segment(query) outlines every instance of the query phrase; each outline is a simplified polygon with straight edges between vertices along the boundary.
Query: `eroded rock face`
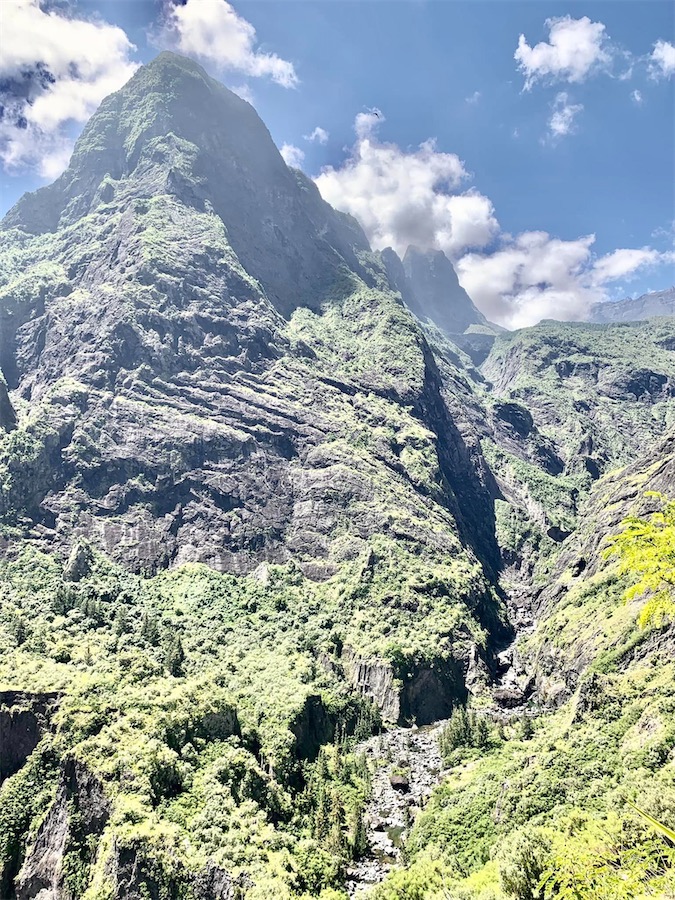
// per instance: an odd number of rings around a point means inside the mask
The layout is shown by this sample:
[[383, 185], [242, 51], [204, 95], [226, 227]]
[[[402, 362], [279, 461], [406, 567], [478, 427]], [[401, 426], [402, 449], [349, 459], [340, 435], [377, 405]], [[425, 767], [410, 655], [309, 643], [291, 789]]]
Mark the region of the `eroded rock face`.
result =
[[[410, 477], [393, 448], [377, 442], [365, 470], [352, 442], [372, 396], [391, 405], [392, 420], [402, 411], [429, 431], [430, 452], [438, 455], [437, 483], [418, 488], [418, 518], [425, 517], [430, 490], [440, 514], [477, 556], [494, 567], [498, 562], [487, 473], [475, 435], [458, 427], [444, 398], [442, 380], [421, 331], [396, 298], [383, 267], [355, 222], [327, 206], [310, 180], [286, 166], [255, 111], [189, 60], [163, 53], [117, 93], [106, 99], [81, 136], [68, 169], [54, 184], [22, 199], [3, 220], [3, 234], [21, 248], [20, 269], [0, 291], [1, 360], [13, 392], [31, 403], [35, 423], [25, 425], [32, 454], [0, 492], [0, 513], [15, 523], [32, 521], [31, 536], [67, 555], [81, 536], [132, 570], [149, 572], [186, 562], [202, 562], [220, 571], [248, 573], [262, 563], [296, 560], [311, 578], [327, 578], [340, 568], [332, 548], [346, 518], [361, 549], [369, 536], [385, 532], [394, 494], [390, 477]], [[325, 336], [326, 320], [349, 303], [337, 336]], [[372, 359], [373, 343], [362, 339], [374, 327], [382, 340], [382, 358]]]
[[470, 325], [487, 325], [487, 320], [475, 306], [466, 292], [461, 286], [452, 264], [442, 251], [423, 252], [413, 247], [409, 247], [403, 259], [403, 267], [417, 304], [418, 315], [429, 318], [443, 331], [448, 334], [462, 334]]
[[[604, 564], [603, 552], [607, 536], [619, 533], [624, 517], [631, 515], [644, 516], [660, 508], [659, 498], [647, 494], [652, 491], [671, 497], [675, 494], [675, 435], [671, 434], [654, 445], [644, 457], [625, 468], [607, 476], [595, 486], [584, 508], [580, 528], [563, 546], [549, 583], [537, 598], [535, 611], [538, 619], [544, 623], [555, 615], [557, 607], [563, 602], [568, 591], [577, 583], [597, 575]], [[541, 635], [530, 647], [526, 664], [535, 675], [537, 696], [555, 707], [564, 702], [581, 686], [579, 701], [581, 712], [598, 682], [596, 677], [584, 682], [589, 665], [597, 658], [598, 649], [592, 641], [576, 638], [573, 632], [550, 642], [543, 628]], [[623, 668], [659, 650], [671, 653], [675, 643], [671, 627], [628, 649], [626, 656], [617, 663]]]
[[69, 853], [76, 857], [77, 864], [87, 867], [93, 861], [96, 846], [110, 815], [111, 808], [100, 780], [81, 763], [71, 757], [64, 761], [62, 768], [56, 797], [27, 852], [23, 865], [15, 882], [16, 900], [68, 900], [72, 896], [64, 869], [64, 859]]
[[16, 426], [16, 415], [10, 400], [6, 383], [0, 371], [0, 431], [12, 431]]
[[310, 695], [304, 703], [301, 713], [291, 725], [291, 730], [296, 738], [296, 752], [299, 759], [315, 760], [321, 746], [332, 741], [334, 736], [336, 723], [335, 717], [330, 714], [319, 695]]
[[599, 303], [592, 305], [590, 313], [590, 320], [597, 323], [636, 321], [658, 316], [675, 316], [675, 286], [666, 290], [645, 294], [637, 298], [628, 298], [620, 301]]
[[58, 693], [30, 693], [19, 691], [0, 691], [0, 783], [19, 770], [49, 728], [51, 718], [58, 704]]
[[398, 723], [401, 711], [401, 704], [400, 700], [401, 686], [396, 680], [392, 665], [387, 660], [362, 658], [348, 651], [344, 658], [345, 673], [348, 680], [357, 691], [372, 700], [380, 710], [383, 720], [392, 723]]
[[365, 658], [357, 655], [348, 649], [343, 658], [346, 678], [359, 693], [371, 699], [378, 707], [384, 721], [394, 724], [409, 724], [426, 725], [447, 717], [458, 703], [466, 702], [467, 690], [465, 683], [465, 673], [468, 665], [454, 659], [437, 659], [431, 664], [412, 666], [406, 671], [398, 672], [390, 661], [379, 658]]
[[195, 900], [242, 900], [246, 892], [253, 884], [246, 875], [241, 875], [234, 878], [213, 863], [208, 863], [204, 870], [195, 878], [194, 887]]

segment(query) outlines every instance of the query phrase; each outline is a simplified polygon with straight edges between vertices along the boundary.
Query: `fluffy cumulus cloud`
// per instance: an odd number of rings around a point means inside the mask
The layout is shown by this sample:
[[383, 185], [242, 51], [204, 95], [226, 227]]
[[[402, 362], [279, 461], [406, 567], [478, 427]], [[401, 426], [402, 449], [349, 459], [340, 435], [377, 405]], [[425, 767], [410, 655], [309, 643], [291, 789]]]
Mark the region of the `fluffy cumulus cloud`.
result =
[[385, 120], [378, 109], [358, 114], [355, 123], [357, 139], [343, 167], [326, 167], [316, 180], [323, 197], [334, 206], [352, 214], [361, 222], [373, 246], [378, 249], [391, 246], [402, 254], [410, 243], [422, 248], [439, 248], [454, 256], [469, 247], [480, 248], [488, 244], [498, 229], [491, 202], [475, 190], [460, 190], [468, 175], [461, 160], [455, 154], [440, 152], [433, 140], [424, 141], [417, 149], [405, 151], [396, 145], [378, 141], [376, 134], [377, 126]]
[[481, 310], [493, 321], [511, 328], [534, 324], [544, 318], [583, 319], [592, 303], [606, 299], [612, 283], [627, 279], [642, 269], [673, 261], [674, 255], [650, 249], [621, 249], [599, 258], [593, 253], [594, 235], [563, 241], [542, 231], [530, 231], [513, 236], [500, 231], [491, 200], [466, 184], [469, 177], [461, 160], [455, 154], [440, 152], [431, 139], [409, 151], [377, 139], [377, 127], [385, 119], [377, 109], [357, 115], [355, 127], [358, 138], [341, 167], [326, 167], [316, 180], [323, 197], [334, 206], [357, 217], [375, 249], [391, 246], [402, 256], [410, 243], [422, 249], [442, 249], [453, 260], [461, 282]]
[[675, 45], [663, 40], [658, 40], [655, 44], [650, 57], [650, 70], [652, 75], [655, 79], [672, 77], [675, 73]]
[[301, 149], [291, 144], [284, 143], [280, 150], [281, 155], [288, 166], [296, 168], [301, 168], [305, 155]]
[[511, 328], [525, 327], [546, 318], [565, 320], [584, 319], [592, 303], [606, 300], [611, 282], [629, 279], [642, 269], [673, 262], [674, 254], [659, 252], [653, 249], [620, 249], [597, 259], [591, 251], [596, 236], [592, 235], [569, 241], [557, 239], [544, 232], [525, 232], [513, 238], [505, 236], [499, 249], [491, 254], [468, 253], [457, 262], [458, 273], [462, 284], [482, 311], [492, 320]]
[[39, 0], [2, 0], [0, 14], [2, 33], [2, 54], [0, 58], [0, 158], [8, 172], [31, 168], [47, 179], [55, 177], [66, 167], [72, 148], [69, 125], [86, 122], [104, 97], [121, 87], [138, 67], [131, 57], [135, 49], [122, 29], [99, 20], [91, 21], [69, 15], [63, 10], [46, 8]]
[[546, 20], [546, 26], [549, 30], [549, 39], [530, 47], [524, 34], [520, 35], [518, 45], [514, 56], [525, 79], [525, 88], [529, 90], [536, 81], [564, 81], [572, 83], [580, 83], [593, 73], [608, 66], [612, 57], [603, 22], [592, 22], [587, 16], [577, 19], [568, 16]]
[[321, 144], [326, 144], [329, 138], [329, 134], [326, 130], [319, 126], [316, 126], [310, 134], [304, 136], [304, 139], [309, 142], [317, 142]]
[[251, 77], [267, 77], [286, 88], [297, 86], [298, 80], [293, 64], [273, 53], [265, 52], [258, 47], [255, 28], [247, 20], [240, 16], [226, 0], [189, 0], [181, 2], [166, 0], [163, 24], [156, 38], [157, 43], [187, 55], [196, 57], [219, 71], [235, 71]]
[[551, 140], [555, 141], [576, 131], [576, 118], [583, 109], [583, 104], [574, 104], [570, 102], [570, 98], [567, 92], [559, 92], [556, 96], [551, 106], [551, 114], [548, 124], [548, 136]]

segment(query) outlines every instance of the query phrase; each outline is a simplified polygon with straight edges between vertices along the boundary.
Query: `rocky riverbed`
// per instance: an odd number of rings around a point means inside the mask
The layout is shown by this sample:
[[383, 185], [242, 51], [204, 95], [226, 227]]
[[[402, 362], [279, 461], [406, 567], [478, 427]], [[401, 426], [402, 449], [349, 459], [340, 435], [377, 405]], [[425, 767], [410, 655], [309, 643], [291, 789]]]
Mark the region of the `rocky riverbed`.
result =
[[397, 728], [372, 738], [359, 745], [356, 751], [365, 753], [373, 775], [371, 796], [365, 810], [368, 850], [362, 859], [348, 869], [347, 888], [350, 897], [361, 897], [366, 889], [382, 881], [391, 869], [402, 863], [402, 848], [409, 829], [416, 816], [443, 775], [443, 764], [439, 748], [439, 736], [445, 721], [421, 728]]

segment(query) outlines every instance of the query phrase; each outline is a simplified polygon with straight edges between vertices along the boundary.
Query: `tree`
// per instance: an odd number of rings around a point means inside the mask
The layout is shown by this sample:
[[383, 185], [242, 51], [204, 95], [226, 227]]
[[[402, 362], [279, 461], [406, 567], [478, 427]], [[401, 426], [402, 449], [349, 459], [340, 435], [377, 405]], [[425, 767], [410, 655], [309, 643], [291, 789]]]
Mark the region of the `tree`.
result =
[[160, 640], [160, 633], [156, 617], [150, 614], [146, 611], [143, 616], [141, 631], [141, 637], [152, 646], [157, 646]]
[[629, 516], [622, 521], [623, 529], [620, 533], [609, 538], [609, 545], [604, 557], [618, 557], [620, 574], [631, 576], [635, 583], [626, 591], [624, 597], [628, 601], [647, 594], [651, 595], [639, 617], [639, 624], [644, 627], [652, 623], [659, 625], [675, 616], [675, 500], [669, 500], [664, 494], [649, 491], [644, 496], [656, 498], [661, 505], [661, 509], [644, 518]]
[[184, 669], [185, 655], [179, 635], [176, 635], [172, 640], [167, 650], [165, 662], [166, 667], [172, 676], [179, 677], [184, 674]]
[[122, 606], [117, 607], [114, 623], [114, 634], [118, 637], [128, 632], [130, 629], [127, 610]]
[[496, 857], [501, 887], [506, 894], [519, 900], [543, 900], [544, 894], [541, 884], [542, 877], [547, 869], [551, 853], [551, 841], [541, 830], [532, 828], [521, 828], [510, 833], [501, 844]]
[[368, 847], [363, 804], [359, 803], [354, 810], [351, 836], [350, 839], [350, 854], [352, 859], [359, 859], [365, 852]]

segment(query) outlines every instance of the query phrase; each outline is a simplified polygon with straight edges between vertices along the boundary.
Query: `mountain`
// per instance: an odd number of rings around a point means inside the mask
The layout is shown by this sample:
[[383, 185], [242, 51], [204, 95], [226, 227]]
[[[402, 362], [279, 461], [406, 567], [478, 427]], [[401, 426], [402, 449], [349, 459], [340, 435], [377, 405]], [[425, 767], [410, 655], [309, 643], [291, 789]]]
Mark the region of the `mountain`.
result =
[[399, 293], [410, 310], [424, 323], [439, 330], [469, 356], [476, 366], [481, 364], [488, 355], [496, 334], [503, 329], [487, 321], [461, 286], [451, 262], [442, 251], [423, 251], [411, 246], [407, 250], [402, 261], [390, 247], [383, 250], [380, 255], [391, 284]]
[[[102, 104], [81, 135], [67, 170], [53, 184], [22, 198], [0, 224], [0, 702], [0, 896], [20, 900], [270, 900], [336, 900], [381, 881], [371, 897], [434, 897], [450, 889], [471, 900], [535, 896], [528, 859], [590, 879], [573, 868], [602, 835], [626, 828], [650, 891], [670, 870], [624, 802], [633, 798], [661, 817], [675, 801], [668, 774], [673, 730], [668, 694], [671, 616], [645, 617], [649, 597], [620, 600], [642, 564], [637, 550], [630, 569], [604, 560], [603, 549], [629, 514], [651, 516], [664, 503], [644, 491], [671, 492], [675, 378], [675, 320], [603, 324], [545, 322], [510, 334], [490, 325], [474, 307], [443, 253], [372, 251], [358, 223], [325, 204], [311, 180], [286, 166], [255, 110], [186, 58], [163, 52]], [[606, 896], [623, 897], [627, 863], [612, 844], [608, 871], [620, 873]], [[656, 785], [645, 799], [636, 794], [646, 776]], [[439, 730], [412, 729], [449, 719]]]
[[651, 317], [668, 316], [675, 316], [675, 286], [663, 291], [648, 293], [634, 299], [629, 298], [619, 301], [596, 303], [591, 307], [590, 316], [590, 321], [600, 323], [643, 320]]
[[[68, 169], [55, 184], [22, 199], [3, 221], [7, 260], [0, 306], [3, 328], [0, 364], [10, 387], [33, 411], [30, 497], [8, 489], [3, 498], [5, 514], [30, 517], [48, 542], [65, 543], [82, 534], [133, 568], [153, 571], [169, 562], [204, 561], [220, 570], [246, 572], [265, 561], [283, 562], [296, 544], [307, 570], [336, 572], [331, 536], [348, 528], [358, 544], [379, 525], [343, 525], [344, 508], [382, 493], [383, 510], [392, 467], [408, 482], [412, 497], [425, 478], [442, 517], [456, 518], [461, 533], [480, 530], [490, 511], [483, 495], [481, 464], [459, 435], [442, 402], [435, 367], [418, 326], [398, 305], [358, 225], [327, 207], [310, 181], [287, 168], [255, 110], [186, 60], [164, 53], [101, 106], [84, 131]], [[421, 454], [429, 448], [440, 468], [406, 475], [407, 437], [394, 438], [368, 455], [373, 467], [365, 477], [350, 441], [367, 411], [371, 392], [382, 399], [384, 422], [403, 436], [415, 420], [397, 415], [401, 403], [416, 409], [430, 433], [419, 437]], [[461, 513], [454, 491], [475, 497], [464, 509], [484, 507], [482, 516]], [[399, 355], [392, 359], [383, 343], [398, 323]], [[332, 504], [312, 499], [336, 491]], [[339, 327], [344, 349], [332, 339]], [[496, 550], [481, 546], [494, 563]], [[369, 361], [358, 357], [367, 344]]]

